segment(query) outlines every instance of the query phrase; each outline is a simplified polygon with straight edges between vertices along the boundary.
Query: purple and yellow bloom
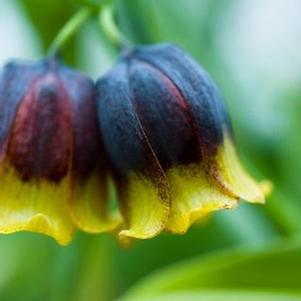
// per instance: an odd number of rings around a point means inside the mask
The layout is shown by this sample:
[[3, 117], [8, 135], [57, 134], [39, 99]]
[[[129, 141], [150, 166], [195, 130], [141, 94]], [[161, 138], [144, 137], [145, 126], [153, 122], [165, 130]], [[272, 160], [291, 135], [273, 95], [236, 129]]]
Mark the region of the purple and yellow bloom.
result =
[[[113, 68], [95, 84], [86, 76], [65, 66], [54, 56], [37, 61], [13, 61], [5, 65], [0, 75], [0, 233], [11, 233], [21, 231], [33, 231], [51, 236], [63, 245], [71, 240], [76, 229], [96, 233], [118, 230], [121, 238], [151, 238], [163, 231], [182, 234], [195, 222], [202, 219], [217, 210], [235, 208], [240, 200], [255, 203], [265, 203], [266, 185], [258, 183], [246, 173], [237, 156], [230, 121], [220, 92], [208, 74], [188, 55], [178, 47], [168, 44], [141, 46], [124, 51]], [[117, 192], [119, 208], [113, 210], [109, 204], [109, 183], [112, 178]]]
[[67, 67], [59, 62], [57, 58], [52, 57], [37, 61], [13, 61], [5, 65], [0, 76], [0, 177], [1, 181], [0, 198], [0, 233], [10, 233], [20, 231], [32, 231], [42, 233], [53, 237], [61, 244], [67, 244], [71, 239], [74, 232], [77, 228], [90, 232], [101, 232], [110, 230], [115, 228], [119, 221], [117, 216], [111, 216], [107, 207], [107, 166], [104, 157], [104, 151], [97, 121], [96, 108], [95, 87], [92, 81], [84, 75]]
[[239, 160], [234, 144], [233, 135], [229, 118], [221, 94], [213, 81], [203, 68], [181, 49], [168, 43], [151, 46], [142, 46], [127, 50], [122, 54], [113, 68], [97, 82], [98, 98], [98, 113], [101, 131], [105, 147], [110, 160], [110, 165], [117, 189], [121, 212], [124, 219], [124, 227], [119, 233], [121, 237], [150, 238], [164, 231], [181, 234], [186, 232], [192, 223], [205, 217], [213, 211], [236, 207], [240, 199], [253, 203], [265, 203], [265, 186], [258, 183], [247, 174]]

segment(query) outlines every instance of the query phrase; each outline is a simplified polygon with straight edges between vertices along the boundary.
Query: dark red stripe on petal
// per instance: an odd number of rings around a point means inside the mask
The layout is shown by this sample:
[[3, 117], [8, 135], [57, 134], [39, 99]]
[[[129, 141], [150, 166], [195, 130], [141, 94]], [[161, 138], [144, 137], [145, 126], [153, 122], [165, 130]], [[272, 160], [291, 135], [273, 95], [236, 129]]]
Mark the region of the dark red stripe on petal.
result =
[[165, 169], [174, 164], [182, 164], [199, 161], [201, 157], [197, 136], [192, 116], [189, 105], [173, 82], [163, 73], [159, 70], [146, 62], [132, 59], [130, 67], [130, 81], [132, 89], [133, 101], [135, 105], [135, 109], [137, 113], [152, 147], [161, 164]]
[[10, 137], [8, 149], [8, 153], [11, 163], [17, 169], [23, 180], [38, 179], [46, 179], [54, 182], [58, 182], [67, 174], [70, 158], [72, 143], [71, 114], [70, 101], [61, 83], [53, 72], [48, 74], [38, 78], [31, 86], [19, 107], [14, 122]]
[[61, 77], [65, 87], [68, 87], [68, 94], [72, 102], [72, 114], [73, 136], [73, 150], [72, 173], [75, 178], [82, 180], [88, 178], [92, 171], [100, 167], [102, 172], [106, 169], [104, 165], [104, 148], [102, 145], [100, 132], [97, 118], [96, 97], [95, 87], [93, 81], [88, 78], [81, 73], [75, 71], [63, 66], [60, 69], [60, 77]]
[[7, 142], [14, 118], [17, 111], [20, 103], [26, 93], [31, 82], [40, 75], [45, 72], [45, 62], [44, 60], [36, 62], [24, 61], [18, 61], [12, 61], [6, 64], [3, 69], [1, 73], [0, 86], [0, 163], [5, 157], [5, 153], [7, 145]]
[[196, 128], [199, 142], [202, 153], [203, 160], [207, 161], [216, 154], [218, 147], [223, 141], [223, 128], [231, 128], [229, 120], [222, 97], [217, 87], [207, 72], [193, 59], [186, 53], [178, 47], [170, 44], [157, 44], [159, 45], [137, 47], [130, 55], [135, 58], [147, 62], [165, 74], [175, 85], [181, 93], [187, 102], [190, 108]]

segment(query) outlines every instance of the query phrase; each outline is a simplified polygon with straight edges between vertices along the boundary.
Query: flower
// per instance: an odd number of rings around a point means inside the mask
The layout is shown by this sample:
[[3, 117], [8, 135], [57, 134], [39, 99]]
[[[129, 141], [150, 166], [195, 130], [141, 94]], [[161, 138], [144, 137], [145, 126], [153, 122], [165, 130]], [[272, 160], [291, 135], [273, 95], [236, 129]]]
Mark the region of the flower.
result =
[[1, 182], [0, 197], [0, 233], [10, 233], [18, 231], [32, 231], [42, 233], [53, 237], [61, 244], [65, 245], [70, 241], [76, 228], [91, 232], [100, 232], [114, 229], [119, 222], [117, 216], [111, 215], [107, 208], [107, 169], [103, 155], [104, 151], [99, 133], [96, 113], [95, 90], [93, 82], [84, 75], [65, 66], [55, 57], [35, 61], [13, 61], [5, 65], [1, 73], [0, 80], [0, 175]]
[[125, 51], [111, 70], [97, 82], [98, 98], [98, 115], [103, 138], [115, 179], [122, 214], [125, 221], [124, 229], [119, 233], [121, 237], [150, 238], [164, 231], [176, 233], [185, 233], [192, 223], [217, 210], [236, 207], [240, 199], [253, 203], [264, 203], [264, 185], [260, 185], [246, 173], [239, 160], [234, 146], [232, 129], [220, 92], [208, 74], [187, 54], [176, 46], [168, 44], [159, 44], [151, 46], [141, 46]]

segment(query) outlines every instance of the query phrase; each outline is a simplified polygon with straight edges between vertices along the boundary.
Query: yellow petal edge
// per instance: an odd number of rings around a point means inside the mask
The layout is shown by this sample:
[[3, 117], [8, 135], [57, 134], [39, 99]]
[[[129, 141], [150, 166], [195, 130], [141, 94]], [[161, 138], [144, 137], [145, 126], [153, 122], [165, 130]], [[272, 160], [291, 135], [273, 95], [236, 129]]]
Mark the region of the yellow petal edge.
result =
[[[202, 164], [192, 164], [185, 166], [175, 166], [167, 170], [165, 175], [159, 179], [152, 179], [133, 173], [129, 175], [127, 182], [120, 197], [120, 209], [125, 220], [119, 235], [120, 239], [133, 238], [145, 239], [154, 237], [163, 231], [180, 234], [184, 234], [193, 223], [218, 210], [235, 208], [239, 200], [243, 200], [253, 203], [265, 203], [265, 196], [271, 191], [271, 184], [267, 180], [259, 184], [247, 174], [240, 162], [230, 136], [225, 130], [224, 143], [220, 146], [215, 159], [214, 176], [205, 172]], [[21, 231], [28, 231], [41, 233], [53, 237], [60, 245], [67, 245], [72, 239], [76, 228], [92, 233], [112, 231], [121, 224], [121, 217], [118, 211], [111, 213], [105, 200], [107, 195], [106, 188], [106, 183], [100, 183], [101, 179], [96, 174], [92, 174], [83, 184], [74, 185], [69, 175], [57, 185], [46, 181], [22, 181], [16, 171], [6, 162], [2, 162], [0, 170], [1, 186], [0, 195], [0, 233], [6, 234]], [[72, 192], [69, 187], [73, 187]]]
[[145, 239], [154, 237], [163, 230], [169, 214], [169, 203], [167, 189], [168, 191], [168, 184], [164, 183], [157, 185], [152, 181], [143, 176], [133, 173], [128, 178], [128, 182], [121, 196], [121, 209], [125, 218], [128, 228], [120, 231], [119, 235], [122, 240], [128, 237], [135, 238]]
[[231, 138], [227, 131], [225, 129], [224, 134], [224, 141], [223, 146], [219, 148], [218, 153], [216, 159], [217, 165], [217, 169], [215, 173], [217, 182], [225, 189], [225, 193], [231, 195], [235, 198], [243, 200], [252, 203], [265, 203], [265, 197], [271, 192], [272, 186], [269, 181], [265, 180], [260, 183], [256, 181], [246, 172], [239, 159], [235, 148]]
[[1, 188], [0, 191], [0, 233], [7, 234], [22, 231], [27, 231], [36, 232], [53, 237], [60, 245], [67, 245], [72, 239], [75, 229], [68, 212], [68, 206], [66, 201], [69, 195], [70, 185], [70, 177], [67, 177], [58, 184], [55, 184], [44, 181], [27, 181], [22, 181], [19, 176], [9, 164], [3, 163], [0, 169]]
[[200, 164], [194, 164], [178, 166], [174, 166], [166, 171], [166, 194], [170, 193], [169, 197], [165, 196], [165, 198], [170, 199], [170, 203], [164, 201], [156, 186], [148, 178], [131, 175], [128, 182], [126, 196], [123, 200], [123, 211], [125, 216], [128, 215], [129, 229], [120, 231], [120, 236], [125, 236], [139, 238], [150, 238], [158, 234], [163, 231], [179, 234], [184, 234], [194, 222], [201, 220], [214, 211], [225, 209], [232, 209], [236, 208], [240, 200], [242, 200], [253, 203], [265, 203], [265, 196], [271, 191], [271, 185], [269, 181], [257, 182], [247, 174], [240, 161], [230, 135], [225, 131], [223, 144], [220, 146], [214, 159], [213, 173], [205, 172], [205, 168]]

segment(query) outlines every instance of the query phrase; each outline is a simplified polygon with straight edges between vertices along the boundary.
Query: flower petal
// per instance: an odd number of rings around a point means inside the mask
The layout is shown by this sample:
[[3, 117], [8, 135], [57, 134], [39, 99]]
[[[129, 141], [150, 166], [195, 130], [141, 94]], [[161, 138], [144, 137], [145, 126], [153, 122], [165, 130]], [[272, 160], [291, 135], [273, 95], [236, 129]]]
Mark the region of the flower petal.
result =
[[234, 197], [239, 198], [252, 203], [265, 203], [265, 195], [268, 194], [265, 183], [259, 184], [254, 179], [250, 177], [244, 169], [239, 159], [230, 134], [229, 135], [226, 129], [224, 132], [224, 142], [222, 146], [220, 146], [216, 157], [216, 163], [212, 173], [215, 179], [227, 193]]
[[166, 177], [137, 115], [136, 110], [132, 102], [132, 91], [128, 81], [128, 67], [126, 61], [120, 60], [114, 69], [98, 82], [99, 99], [98, 108], [99, 118], [105, 144], [112, 163], [115, 170], [115, 178], [117, 185], [117, 189], [122, 213], [125, 219], [127, 229], [120, 232], [121, 237], [126, 236], [140, 238], [149, 238], [154, 236], [161, 232], [168, 219], [170, 200], [168, 191], [169, 187]]
[[176, 87], [185, 101], [191, 115], [190, 118], [193, 125], [195, 134], [198, 141], [203, 162], [207, 161], [211, 155], [215, 153], [217, 147], [223, 140], [223, 126], [229, 124], [229, 120], [221, 94], [213, 81], [207, 72], [190, 56], [181, 49], [171, 44], [159, 44], [152, 46], [143, 46], [135, 49], [135, 57], [152, 65], [162, 72]]
[[172, 199], [171, 212], [169, 222], [166, 227], [166, 230], [175, 233], [182, 234], [186, 232], [192, 223], [206, 216], [210, 213], [217, 210], [235, 208], [238, 203], [236, 199], [224, 194], [210, 178], [204, 172], [201, 164], [189, 164], [191, 165], [174, 167], [167, 171], [167, 176], [172, 189]]
[[95, 171], [83, 182], [73, 185], [72, 196], [70, 200], [70, 213], [73, 221], [77, 226], [81, 230], [92, 233], [99, 233], [113, 230], [120, 224], [121, 218], [117, 210], [110, 212], [107, 195], [107, 191], [105, 179], [102, 179]]
[[53, 183], [43, 180], [38, 182], [34, 180], [32, 181], [22, 181], [20, 177], [14, 169], [6, 162], [1, 165], [0, 174], [1, 181], [0, 200], [0, 233], [12, 233], [20, 231], [28, 231], [41, 233], [53, 237], [60, 245], [67, 245], [71, 240], [75, 231], [72, 221], [69, 216], [67, 203], [65, 200], [68, 198], [70, 189], [69, 182], [71, 177], [67, 177], [59, 183]]
[[163, 230], [163, 226], [167, 220], [167, 216], [169, 212], [169, 208], [166, 205], [166, 195], [168, 195], [167, 188], [163, 182], [160, 186], [155, 185], [154, 182], [145, 177], [133, 173], [128, 177], [128, 181], [121, 195], [121, 202], [124, 213], [128, 221], [128, 229], [123, 230], [119, 233], [120, 237], [131, 237], [144, 239], [153, 237]]

